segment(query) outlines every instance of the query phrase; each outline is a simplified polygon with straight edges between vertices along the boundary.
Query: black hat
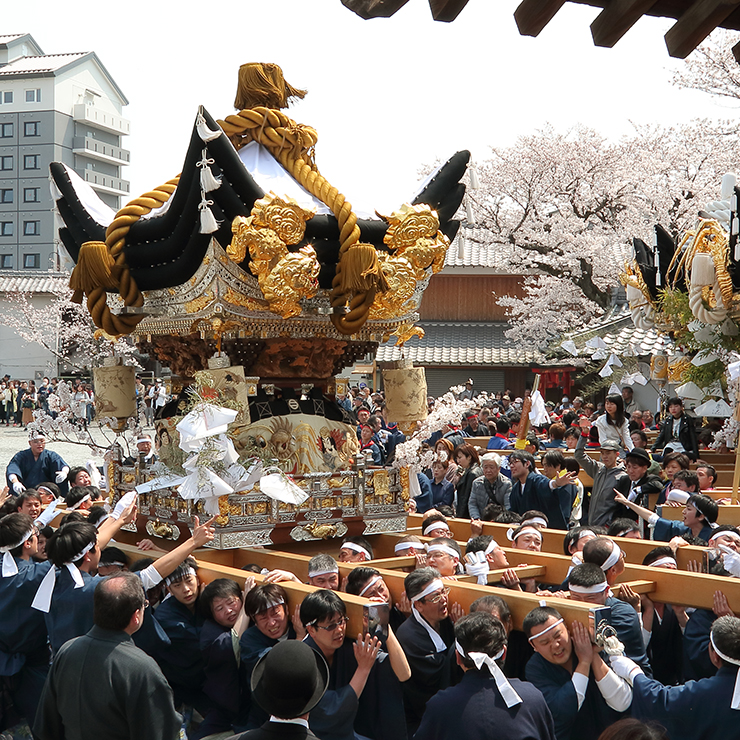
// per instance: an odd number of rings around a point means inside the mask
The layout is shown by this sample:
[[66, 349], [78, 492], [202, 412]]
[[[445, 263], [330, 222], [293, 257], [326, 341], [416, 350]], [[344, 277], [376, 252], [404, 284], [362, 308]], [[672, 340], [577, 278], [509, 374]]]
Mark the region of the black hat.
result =
[[645, 449], [636, 447], [626, 453], [626, 459], [633, 458], [639, 462], [648, 466], [651, 464], [651, 459], [648, 453]]
[[254, 699], [269, 714], [282, 719], [292, 719], [304, 715], [316, 706], [326, 691], [329, 679], [329, 670], [324, 657], [301, 641], [287, 640], [276, 645], [263, 656], [256, 664], [251, 677], [251, 688]]

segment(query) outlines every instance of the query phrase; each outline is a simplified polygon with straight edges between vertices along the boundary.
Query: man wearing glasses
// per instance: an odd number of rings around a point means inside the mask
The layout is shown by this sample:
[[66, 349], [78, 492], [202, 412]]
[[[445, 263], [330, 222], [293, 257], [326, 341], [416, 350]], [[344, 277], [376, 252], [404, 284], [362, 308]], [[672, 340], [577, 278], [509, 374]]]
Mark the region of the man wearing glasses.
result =
[[407, 681], [410, 671], [402, 650], [395, 640], [388, 640], [387, 652], [383, 651], [380, 640], [367, 634], [354, 641], [345, 638], [348, 620], [344, 603], [333, 590], [320, 590], [307, 595], [300, 607], [300, 618], [308, 634], [305, 643], [323, 656], [329, 666], [330, 676], [327, 691], [311, 712], [308, 725], [314, 734], [323, 740], [355, 740], [355, 734], [374, 740], [405, 740], [403, 729], [403, 702], [399, 681]]
[[450, 590], [441, 579], [440, 572], [430, 567], [418, 569], [406, 576], [404, 583], [406, 594], [412, 606], [412, 614], [398, 629], [398, 638], [411, 668], [411, 678], [403, 684], [405, 713], [408, 737], [412, 737], [420, 723], [428, 700], [439, 691], [456, 683], [460, 676], [460, 670], [456, 664], [454, 656], [454, 627], [449, 615], [448, 598]]
[[94, 597], [94, 626], [87, 634], [67, 642], [56, 655], [43, 693], [34, 728], [34, 736], [42, 740], [70, 737], [93, 740], [104, 737], [108, 740], [131, 740], [154, 737], [164, 740], [175, 740], [179, 737], [182, 718], [175, 710], [172, 691], [156, 662], [134, 645], [132, 636], [142, 625], [147, 604], [141, 580], [136, 574], [124, 573], [102, 580], [96, 587]]

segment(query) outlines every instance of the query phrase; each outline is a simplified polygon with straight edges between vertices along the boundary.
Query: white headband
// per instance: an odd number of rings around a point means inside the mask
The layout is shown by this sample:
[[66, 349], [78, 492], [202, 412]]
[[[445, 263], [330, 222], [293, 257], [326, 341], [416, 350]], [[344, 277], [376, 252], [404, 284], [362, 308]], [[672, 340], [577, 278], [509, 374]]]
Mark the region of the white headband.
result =
[[521, 536], [525, 534], [532, 534], [536, 535], [539, 539], [540, 543], [542, 542], [542, 535], [540, 531], [535, 527], [531, 526], [522, 526], [519, 532], [515, 535], [515, 530], [511, 527], [507, 532], [507, 537], [510, 541], [514, 542]]
[[423, 536], [429, 536], [430, 533], [436, 529], [442, 529], [449, 530], [447, 523], [437, 520], [428, 525], [423, 531]]
[[334, 574], [339, 572], [338, 566], [331, 569], [317, 570], [308, 572], [308, 579], [323, 575]]
[[608, 584], [605, 580], [604, 582], [587, 587], [576, 585], [572, 583], [568, 584], [569, 591], [579, 594], [594, 594], [601, 593], [608, 588]]
[[136, 444], [138, 445], [140, 443], [149, 442], [151, 443], [152, 441], [150, 437], [141, 437], [136, 440]]
[[[436, 551], [440, 551], [445, 553], [455, 558], [460, 559], [460, 553], [459, 553], [451, 547], [445, 544], [441, 543], [431, 545], [427, 548], [427, 552], [430, 553]], [[495, 548], [495, 541], [493, 545]]]
[[79, 508], [81, 504], [90, 499], [91, 498], [91, 494], [87, 494], [67, 510], [72, 511], [73, 511]]
[[436, 591], [444, 588], [443, 582], [439, 579], [435, 578], [418, 594], [410, 599], [411, 602], [414, 603]]
[[528, 525], [536, 525], [541, 526], [546, 528], [548, 526], [548, 522], [542, 517], [534, 516], [536, 517], [529, 518], [521, 522], [521, 526]]
[[612, 567], [617, 564], [621, 556], [621, 548], [612, 540], [610, 540], [612, 547], [612, 552], [601, 566], [602, 571], [606, 572], [608, 570]]
[[504, 654], [504, 648], [496, 655], [492, 657], [484, 653], [478, 652], [474, 652], [466, 653], [456, 639], [455, 646], [456, 650], [463, 658], [467, 658], [473, 661], [478, 671], [485, 665], [493, 677], [497, 687], [508, 708], [522, 703], [522, 698], [518, 695], [496, 663]]
[[665, 556], [658, 559], [649, 564], [650, 566], [654, 567], [658, 567], [664, 565], [672, 565], [677, 567], [677, 561], [673, 557], [669, 556]]
[[360, 592], [359, 595], [361, 597], [375, 585], [379, 582], [382, 581], [382, 577], [380, 575], [376, 575], [370, 580]]
[[585, 537], [594, 538], [598, 535], [593, 531], [589, 529], [584, 529], [578, 534], [576, 539], [579, 541]]
[[538, 638], [555, 628], [564, 622], [564, 618], [561, 618], [545, 629], [540, 632], [536, 635], [532, 635], [527, 639], [531, 642], [534, 639]]
[[674, 501], [685, 505], [691, 495], [690, 493], [681, 490], [673, 489], [668, 493], [666, 500], [669, 501]]
[[8, 577], [16, 575], [18, 572], [17, 564], [10, 551], [24, 544], [34, 533], [34, 529], [32, 527], [18, 543], [8, 546], [0, 547], [0, 552], [5, 553], [3, 554], [2, 569], [2, 577]]
[[394, 552], [397, 553], [410, 549], [424, 549], [423, 543], [416, 542], [412, 541], [404, 542], [397, 543], [394, 547]]
[[372, 556], [370, 554], [367, 549], [355, 543], [350, 542], [346, 542], [341, 545], [340, 549], [349, 549], [358, 553], [364, 554], [368, 560], [372, 560]]
[[[49, 612], [53, 593], [57, 576], [56, 568], [52, 566], [43, 579], [37, 591], [31, 606], [35, 609], [47, 613]], [[96, 541], [91, 541], [83, 550], [68, 561], [62, 564], [67, 569], [75, 584], [74, 589], [82, 588], [85, 585], [80, 570], [75, 564], [97, 545]]]
[[720, 537], [725, 536], [738, 542], [740, 542], [740, 535], [735, 532], [731, 530], [724, 530], [719, 532], [714, 533], [709, 539], [709, 543]]
[[175, 582], [179, 582], [181, 580], [192, 575], [196, 575], [196, 571], [192, 567], [188, 567], [186, 571], [179, 573], [175, 580], [172, 574], [165, 578], [165, 585], [168, 586]]
[[259, 614], [268, 610], [276, 606], [285, 605], [285, 601], [281, 599], [276, 601], [268, 601], [264, 608], [255, 613]]
[[492, 538], [490, 543], [488, 545], [483, 552], [485, 556], [486, 555], [490, 554], [494, 550], [499, 547], [498, 543]]
[[[733, 694], [731, 702], [731, 709], [736, 710], [740, 709], [740, 670], [739, 670], [736, 677]], [[720, 651], [716, 646], [712, 632], [710, 632], [710, 643], [716, 654], [724, 661], [732, 665], [740, 666], [740, 660], [731, 658]]]

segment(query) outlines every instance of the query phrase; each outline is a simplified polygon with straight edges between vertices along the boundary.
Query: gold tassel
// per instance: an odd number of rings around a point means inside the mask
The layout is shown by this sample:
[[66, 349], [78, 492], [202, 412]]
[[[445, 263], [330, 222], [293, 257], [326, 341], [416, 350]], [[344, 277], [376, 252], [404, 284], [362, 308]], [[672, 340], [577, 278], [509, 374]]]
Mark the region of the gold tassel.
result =
[[369, 244], [357, 243], [348, 249], [341, 261], [341, 289], [343, 293], [364, 293], [375, 287], [378, 292], [385, 292], [390, 288], [382, 271], [375, 247]]
[[282, 70], [277, 64], [269, 63], [246, 63], [239, 68], [238, 87], [234, 105], [237, 110], [249, 109], [261, 106], [274, 109], [282, 109], [287, 108], [291, 98], [304, 98], [307, 92], [293, 87], [285, 81]]
[[83, 243], [80, 250], [77, 263], [70, 278], [69, 286], [74, 292], [72, 301], [78, 304], [82, 302], [84, 294], [88, 294], [97, 288], [115, 288], [111, 270], [114, 265], [114, 260], [107, 248], [105, 242], [93, 241]]

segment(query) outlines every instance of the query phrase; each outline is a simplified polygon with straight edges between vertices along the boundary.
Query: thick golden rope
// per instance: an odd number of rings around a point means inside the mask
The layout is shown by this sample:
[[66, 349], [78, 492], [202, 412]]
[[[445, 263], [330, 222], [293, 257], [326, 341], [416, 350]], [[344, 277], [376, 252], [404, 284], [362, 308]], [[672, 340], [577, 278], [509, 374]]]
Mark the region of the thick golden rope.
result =
[[[340, 230], [340, 247], [338, 260], [330, 294], [331, 305], [335, 308], [344, 307], [350, 295], [348, 291], [342, 289], [342, 262], [351, 247], [359, 242], [360, 234], [356, 215], [347, 199], [320, 174], [313, 160], [312, 151], [317, 139], [316, 132], [309, 127], [300, 126], [282, 112], [263, 107], [251, 108], [217, 121], [237, 148], [252, 139], [265, 147], [305, 189], [329, 207], [337, 219]], [[331, 314], [332, 322], [337, 330], [344, 334], [355, 334], [366, 321], [376, 293], [376, 288], [369, 290], [355, 293], [350, 300], [348, 314]]]
[[132, 224], [148, 213], [164, 204], [175, 190], [179, 180], [179, 176], [130, 202], [120, 209], [106, 231], [105, 245], [108, 253], [113, 262], [111, 269], [111, 285], [92, 288], [87, 294], [87, 306], [95, 325], [112, 336], [130, 334], [144, 317], [140, 315], [117, 315], [111, 312], [107, 304], [107, 289], [116, 288], [123, 301], [125, 306], [143, 306], [144, 299], [126, 263], [124, 249], [126, 237]]

